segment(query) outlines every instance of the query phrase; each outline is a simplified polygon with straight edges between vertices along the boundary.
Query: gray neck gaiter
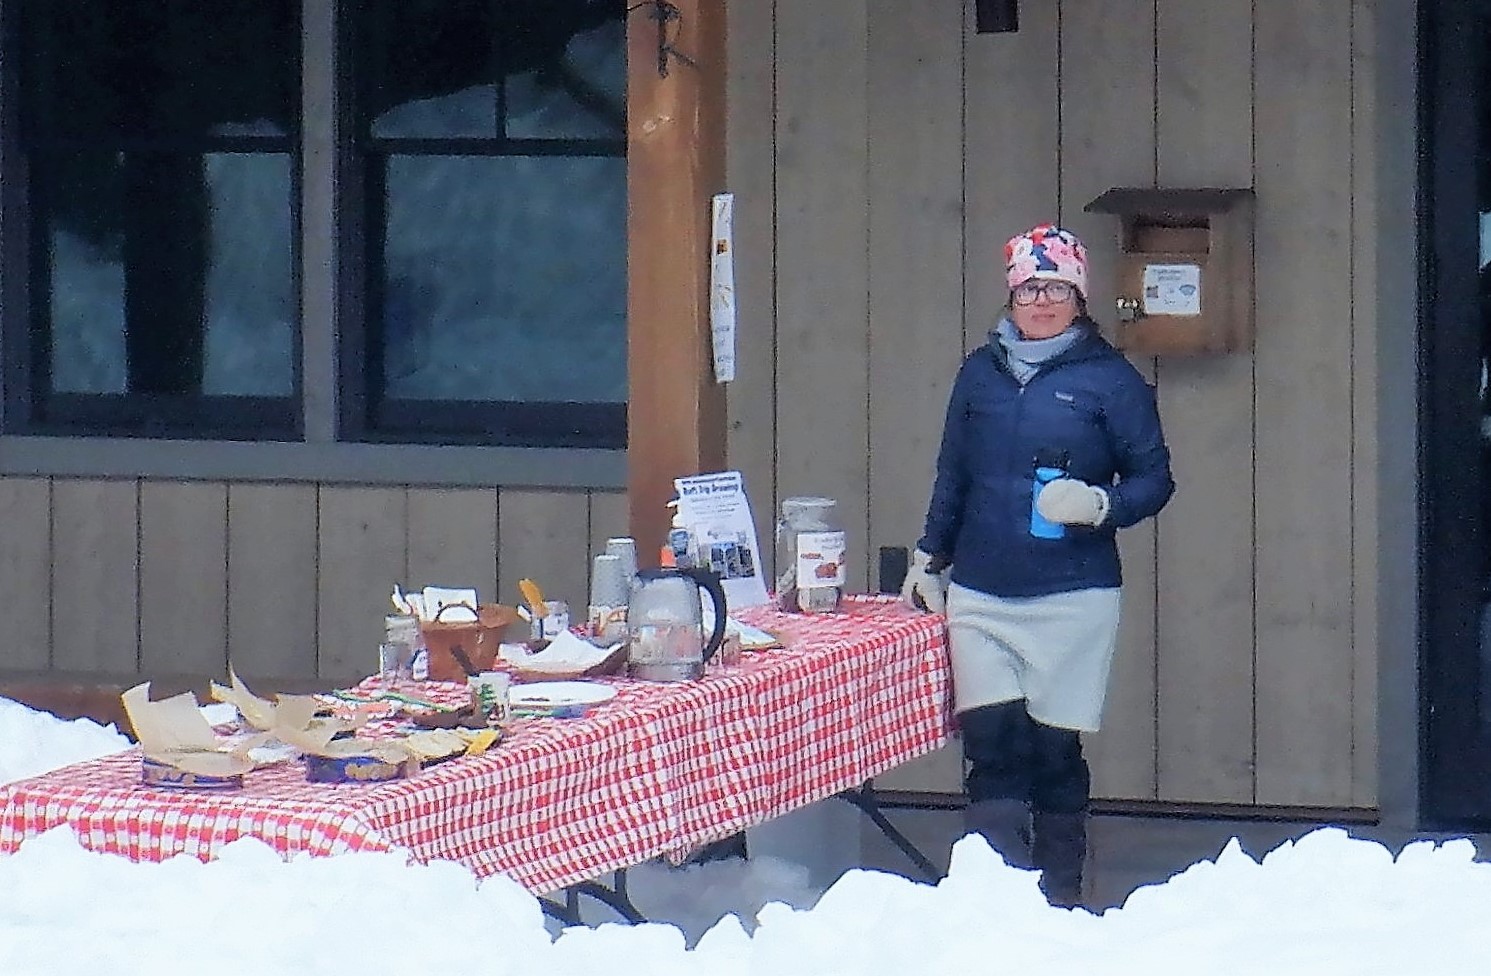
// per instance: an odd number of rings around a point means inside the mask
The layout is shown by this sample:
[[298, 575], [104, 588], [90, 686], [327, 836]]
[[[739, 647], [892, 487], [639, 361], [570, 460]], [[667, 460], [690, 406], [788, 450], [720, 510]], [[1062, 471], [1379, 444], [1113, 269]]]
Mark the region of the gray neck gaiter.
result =
[[1003, 318], [990, 333], [990, 340], [996, 342], [1005, 350], [1011, 372], [1022, 386], [1037, 372], [1041, 365], [1071, 348], [1081, 336], [1081, 329], [1075, 322], [1060, 334], [1050, 338], [1033, 340], [1021, 338], [1014, 324], [1007, 318]]

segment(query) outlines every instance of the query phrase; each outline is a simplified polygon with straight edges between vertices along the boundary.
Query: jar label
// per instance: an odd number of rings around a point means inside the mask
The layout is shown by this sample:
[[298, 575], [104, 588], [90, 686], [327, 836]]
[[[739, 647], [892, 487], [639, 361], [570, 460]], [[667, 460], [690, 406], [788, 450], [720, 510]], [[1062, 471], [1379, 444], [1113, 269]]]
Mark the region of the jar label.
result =
[[842, 531], [802, 532], [796, 535], [796, 559], [797, 585], [799, 589], [830, 586], [843, 587], [845, 582], [844, 558], [846, 546], [846, 534]]

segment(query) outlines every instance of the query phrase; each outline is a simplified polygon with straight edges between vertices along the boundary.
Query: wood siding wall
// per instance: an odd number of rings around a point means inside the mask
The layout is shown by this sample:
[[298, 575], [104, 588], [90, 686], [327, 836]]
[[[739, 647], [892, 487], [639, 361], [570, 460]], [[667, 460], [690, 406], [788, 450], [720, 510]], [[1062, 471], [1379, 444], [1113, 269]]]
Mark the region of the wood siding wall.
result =
[[[1239, 186], [1257, 188], [1257, 349], [1218, 358], [1135, 361], [1157, 386], [1180, 491], [1159, 520], [1121, 535], [1127, 581], [1121, 644], [1104, 729], [1088, 741], [1097, 796], [1188, 803], [1370, 808], [1376, 804], [1375, 496], [1373, 263], [1374, 3], [1309, 0], [1076, 0], [1022, 5], [1019, 34], [976, 35], [964, 0], [767, 0], [730, 6], [729, 185], [736, 194], [739, 377], [730, 389], [730, 461], [743, 471], [763, 526], [782, 496], [807, 493], [835, 496], [854, 538], [854, 585], [872, 585], [878, 547], [911, 545], [920, 532], [948, 388], [962, 354], [982, 342], [1004, 299], [1000, 248], [1008, 234], [1054, 218], [1081, 234], [1093, 255], [1093, 310], [1111, 320], [1117, 229], [1114, 218], [1083, 213], [1086, 202], [1112, 186]], [[957, 791], [959, 762], [954, 749], [885, 778], [887, 787]]]
[[362, 676], [373, 667], [392, 584], [475, 586], [483, 599], [518, 600], [517, 578], [531, 576], [556, 598], [567, 598], [584, 610], [590, 553], [603, 550], [606, 538], [627, 532], [626, 498], [619, 492], [168, 481], [37, 478], [0, 480], [0, 581], [14, 611], [0, 669], [13, 677], [44, 671], [118, 681], [140, 676], [170, 683], [202, 677], [221, 678], [230, 661], [248, 682], [289, 683], [344, 681]]
[[[872, 586], [878, 547], [912, 545], [920, 530], [948, 388], [963, 353], [981, 343], [1004, 298], [999, 251], [1008, 234], [1054, 217], [1080, 233], [1093, 253], [1093, 309], [1112, 308], [1116, 223], [1081, 208], [1112, 185], [1253, 186], [1257, 191], [1257, 350], [1221, 358], [1137, 362], [1158, 387], [1180, 491], [1158, 521], [1122, 535], [1127, 581], [1122, 638], [1104, 731], [1089, 740], [1097, 796], [1169, 802], [1370, 808], [1376, 804], [1376, 375], [1373, 57], [1374, 3], [1319, 0], [1076, 0], [1022, 5], [1019, 34], [975, 35], [966, 0], [747, 0], [729, 5], [729, 187], [736, 195], [739, 358], [728, 394], [730, 463], [744, 471], [766, 547], [779, 498], [804, 492], [837, 497], [854, 542], [853, 586]], [[55, 477], [0, 479], [0, 586], [13, 609], [0, 672], [215, 677], [233, 660], [248, 679], [350, 679], [370, 667], [390, 585], [467, 584], [511, 602], [519, 575], [582, 604], [589, 556], [627, 525], [626, 497], [613, 491]], [[959, 758], [953, 748], [885, 778], [890, 787], [957, 791]]]

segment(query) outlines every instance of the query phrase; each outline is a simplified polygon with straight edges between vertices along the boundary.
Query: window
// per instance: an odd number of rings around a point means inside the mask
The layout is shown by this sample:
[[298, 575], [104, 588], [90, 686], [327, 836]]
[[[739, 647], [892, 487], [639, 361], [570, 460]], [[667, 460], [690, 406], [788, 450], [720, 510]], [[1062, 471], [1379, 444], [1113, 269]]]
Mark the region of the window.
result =
[[363, 0], [353, 5], [348, 63], [354, 81], [349, 162], [343, 172], [345, 237], [358, 252], [348, 296], [363, 302], [342, 338], [342, 435], [353, 439], [619, 448], [625, 445], [626, 349], [625, 4], [614, 0], [507, 2], [500, 0]]
[[4, 193], [5, 256], [5, 430], [22, 433], [238, 438], [298, 438], [299, 341], [295, 266], [300, 0], [21, 0], [7, 5], [10, 52], [5, 79], [8, 109]]

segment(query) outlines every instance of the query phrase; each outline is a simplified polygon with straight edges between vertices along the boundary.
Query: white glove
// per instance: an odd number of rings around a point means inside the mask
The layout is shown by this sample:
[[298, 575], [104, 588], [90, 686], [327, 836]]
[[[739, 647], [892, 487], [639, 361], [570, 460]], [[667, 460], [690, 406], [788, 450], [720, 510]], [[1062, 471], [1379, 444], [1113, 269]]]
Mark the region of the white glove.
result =
[[1047, 483], [1036, 498], [1036, 507], [1041, 516], [1054, 523], [1072, 525], [1099, 526], [1108, 515], [1110, 505], [1108, 493], [1102, 488], [1071, 478], [1060, 478]]
[[932, 573], [929, 568], [933, 557], [918, 548], [914, 553], [901, 592], [901, 601], [914, 609], [924, 610], [940, 614], [945, 612], [945, 596], [947, 584], [947, 569]]

